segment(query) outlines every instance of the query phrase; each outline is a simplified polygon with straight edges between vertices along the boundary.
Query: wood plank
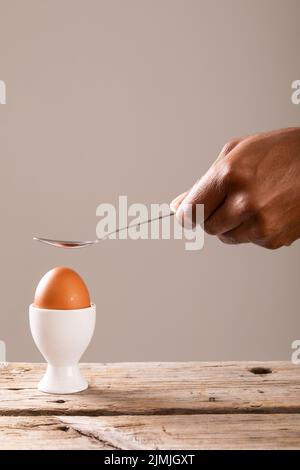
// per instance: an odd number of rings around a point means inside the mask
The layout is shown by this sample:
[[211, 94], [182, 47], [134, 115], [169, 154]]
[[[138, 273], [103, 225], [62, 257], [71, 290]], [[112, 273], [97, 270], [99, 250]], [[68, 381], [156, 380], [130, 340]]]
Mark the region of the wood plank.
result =
[[127, 416], [87, 417], [79, 416], [37, 417], [0, 417], [0, 449], [97, 449], [116, 450], [151, 449], [184, 450], [209, 449], [300, 449], [300, 414], [255, 414], [213, 415], [207, 415], [153, 416]]
[[45, 368], [43, 364], [9, 364], [5, 367], [0, 368], [0, 415], [75, 415], [104, 416], [125, 414], [140, 415], [164, 414], [243, 413], [300, 413], [300, 367], [287, 362], [247, 363], [208, 363], [190, 362], [188, 363], [131, 363], [109, 364], [87, 364], [80, 367], [92, 386], [86, 391], [72, 395], [49, 395], [41, 393], [36, 388]]
[[88, 450], [105, 449], [113, 449], [107, 444], [101, 445], [101, 442], [82, 434], [71, 427], [62, 423], [54, 417], [0, 417], [0, 450], [31, 450], [38, 449], [43, 450], [52, 449], [63, 450], [84, 449]]

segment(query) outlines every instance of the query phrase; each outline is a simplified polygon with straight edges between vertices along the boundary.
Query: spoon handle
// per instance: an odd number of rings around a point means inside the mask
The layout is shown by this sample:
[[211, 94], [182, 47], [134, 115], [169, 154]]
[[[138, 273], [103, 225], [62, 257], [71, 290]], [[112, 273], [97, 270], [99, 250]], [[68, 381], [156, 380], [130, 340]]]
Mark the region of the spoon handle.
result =
[[116, 234], [122, 231], [127, 230], [130, 228], [136, 227], [150, 223], [154, 222], [155, 221], [160, 220], [164, 218], [173, 216], [176, 213], [172, 212], [168, 214], [164, 214], [154, 218], [150, 218], [142, 222], [136, 223], [131, 225], [130, 223], [128, 226], [119, 228], [113, 231], [108, 233], [102, 238], [98, 238], [97, 241], [101, 241], [106, 239], [110, 237], [111, 235]]

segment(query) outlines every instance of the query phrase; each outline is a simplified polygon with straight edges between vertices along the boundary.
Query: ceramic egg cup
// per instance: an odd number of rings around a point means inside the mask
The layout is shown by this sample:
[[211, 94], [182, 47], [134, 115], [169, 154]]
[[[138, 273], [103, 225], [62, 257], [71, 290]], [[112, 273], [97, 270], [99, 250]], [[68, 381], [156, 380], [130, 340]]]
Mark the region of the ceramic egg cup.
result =
[[82, 355], [90, 343], [94, 330], [96, 318], [96, 307], [93, 303], [89, 308], [66, 310], [56, 310], [36, 308], [32, 303], [29, 308], [30, 329], [36, 345], [48, 363], [45, 375], [38, 385], [38, 389], [43, 392], [55, 394], [64, 394], [80, 392], [88, 387], [88, 383], [79, 370], [78, 363]]

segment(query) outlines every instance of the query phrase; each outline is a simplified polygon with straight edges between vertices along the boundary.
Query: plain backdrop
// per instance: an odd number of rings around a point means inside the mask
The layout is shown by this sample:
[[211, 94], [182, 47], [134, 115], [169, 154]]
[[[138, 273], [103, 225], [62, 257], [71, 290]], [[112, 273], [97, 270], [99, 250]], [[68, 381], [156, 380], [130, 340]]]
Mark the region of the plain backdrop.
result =
[[300, 124], [300, 107], [291, 103], [291, 82], [299, 78], [299, 31], [300, 1], [293, 0], [0, 0], [0, 78], [7, 84], [7, 105], [0, 105], [1, 213], [0, 279], [0, 339], [6, 341], [8, 361], [38, 361], [42, 358], [33, 343], [28, 326], [28, 306], [32, 301], [36, 285], [43, 274], [56, 265], [67, 265], [77, 270], [87, 282], [97, 309], [97, 327], [91, 346], [83, 358], [88, 361], [206, 360], [247, 360], [290, 359], [292, 341], [300, 337], [299, 286], [300, 262], [300, 242], [277, 251], [270, 251], [254, 246], [228, 246], [207, 235], [204, 250], [197, 252], [186, 252], [183, 241], [151, 241], [109, 240], [91, 250], [66, 252], [32, 242], [33, 235], [79, 239], [94, 238], [96, 228], [96, 206], [102, 202], [117, 203], [119, 195], [127, 195], [129, 202], [168, 202], [179, 193], [189, 188], [207, 169], [228, 139], [262, 131]]

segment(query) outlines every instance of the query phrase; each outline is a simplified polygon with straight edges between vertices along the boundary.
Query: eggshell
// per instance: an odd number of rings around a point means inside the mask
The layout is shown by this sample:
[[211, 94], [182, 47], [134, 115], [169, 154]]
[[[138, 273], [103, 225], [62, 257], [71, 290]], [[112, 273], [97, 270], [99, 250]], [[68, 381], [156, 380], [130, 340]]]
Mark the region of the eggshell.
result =
[[67, 267], [56, 267], [45, 274], [40, 281], [36, 290], [33, 305], [38, 308], [61, 310], [65, 310], [80, 309], [90, 307], [90, 299], [89, 292], [82, 278], [73, 270]]

